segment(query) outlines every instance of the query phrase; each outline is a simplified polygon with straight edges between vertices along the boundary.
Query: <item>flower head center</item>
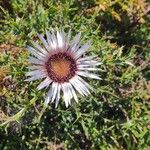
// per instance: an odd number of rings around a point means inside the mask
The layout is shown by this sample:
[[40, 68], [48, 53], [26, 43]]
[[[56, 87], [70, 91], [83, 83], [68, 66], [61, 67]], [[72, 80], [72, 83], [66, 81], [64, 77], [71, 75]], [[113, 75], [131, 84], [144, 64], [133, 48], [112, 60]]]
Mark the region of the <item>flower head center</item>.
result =
[[71, 79], [75, 74], [77, 69], [77, 67], [76, 63], [73, 57], [66, 52], [58, 52], [58, 53], [51, 55], [48, 60], [46, 64], [46, 68], [49, 76], [52, 80], [59, 83], [68, 82], [70, 78]]
[[58, 59], [50, 61], [51, 65], [51, 69], [54, 73], [55, 74], [58, 76], [63, 77], [67, 76], [70, 72], [71, 67], [70, 69], [71, 63], [69, 60], [63, 59]]

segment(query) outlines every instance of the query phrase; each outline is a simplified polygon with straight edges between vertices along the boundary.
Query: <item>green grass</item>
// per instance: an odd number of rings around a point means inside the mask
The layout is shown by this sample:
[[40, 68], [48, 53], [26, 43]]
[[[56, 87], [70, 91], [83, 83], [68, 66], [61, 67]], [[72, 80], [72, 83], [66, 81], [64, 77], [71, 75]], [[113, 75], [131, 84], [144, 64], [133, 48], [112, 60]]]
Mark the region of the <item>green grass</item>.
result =
[[[62, 0], [58, 1], [46, 0], [42, 0], [38, 1], [34, 0], [0, 0], [0, 66], [0, 137], [0, 149], [5, 150], [29, 150], [27, 149], [45, 150], [57, 148], [67, 149], [102, 150], [146, 150], [150, 149], [150, 80], [150, 69], [149, 65], [150, 55], [150, 21], [148, 14], [141, 12], [135, 13], [137, 7], [134, 6], [133, 9], [122, 9], [129, 5], [121, 0], [108, 2], [104, 5], [101, 0], [89, 0], [85, 1], [75, 0]], [[36, 88], [40, 81], [36, 81], [31, 83], [25, 82], [28, 63], [27, 59], [29, 55], [25, 47], [32, 40], [37, 40], [37, 33], [44, 33], [46, 29], [50, 30], [53, 28], [62, 28], [67, 32], [71, 27], [73, 36], [81, 31], [84, 41], [92, 39], [93, 43], [91, 48], [87, 53], [88, 55], [97, 54], [99, 61], [103, 63], [100, 67], [103, 71], [97, 73], [102, 77], [102, 81], [88, 80], [95, 90], [92, 94], [87, 97], [83, 97], [79, 96], [79, 104], [74, 103], [67, 109], [62, 98], [57, 108], [55, 109], [54, 104], [50, 104], [46, 109], [43, 103], [47, 90], [36, 91]], [[114, 12], [121, 17], [121, 22], [114, 17]], [[107, 8], [104, 10], [98, 10], [99, 4]], [[149, 4], [143, 1], [144, 8], [146, 9]], [[133, 24], [135, 18], [139, 19], [139, 15], [141, 20]]]

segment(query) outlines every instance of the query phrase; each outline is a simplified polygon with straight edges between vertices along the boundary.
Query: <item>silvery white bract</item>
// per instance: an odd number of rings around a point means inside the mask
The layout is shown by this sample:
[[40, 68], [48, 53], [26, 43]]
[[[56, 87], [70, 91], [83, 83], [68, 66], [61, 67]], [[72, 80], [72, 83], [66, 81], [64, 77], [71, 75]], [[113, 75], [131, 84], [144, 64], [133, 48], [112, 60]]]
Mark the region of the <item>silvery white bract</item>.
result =
[[30, 46], [27, 47], [29, 51], [32, 55], [29, 59], [29, 61], [32, 65], [28, 67], [31, 71], [25, 75], [30, 76], [26, 81], [31, 81], [39, 79], [45, 79], [38, 85], [37, 89], [39, 90], [50, 87], [45, 101], [46, 106], [50, 102], [55, 102], [56, 108], [61, 97], [61, 94], [63, 94], [63, 98], [65, 102], [66, 107], [71, 104], [71, 98], [78, 102], [78, 98], [76, 92], [80, 93], [83, 96], [87, 96], [91, 92], [88, 90], [93, 88], [82, 78], [88, 78], [101, 79], [95, 74], [91, 72], [95, 71], [100, 69], [95, 67], [101, 63], [94, 60], [95, 56], [91, 56], [83, 57], [83, 55], [86, 51], [91, 46], [91, 42], [88, 42], [82, 46], [80, 42], [80, 38], [81, 34], [80, 33], [75, 36], [72, 42], [70, 42], [71, 32], [70, 30], [67, 36], [63, 31], [54, 33], [54, 31], [50, 32], [46, 31], [46, 39], [40, 34], [37, 34], [43, 45], [42, 46], [32, 41], [32, 47]]

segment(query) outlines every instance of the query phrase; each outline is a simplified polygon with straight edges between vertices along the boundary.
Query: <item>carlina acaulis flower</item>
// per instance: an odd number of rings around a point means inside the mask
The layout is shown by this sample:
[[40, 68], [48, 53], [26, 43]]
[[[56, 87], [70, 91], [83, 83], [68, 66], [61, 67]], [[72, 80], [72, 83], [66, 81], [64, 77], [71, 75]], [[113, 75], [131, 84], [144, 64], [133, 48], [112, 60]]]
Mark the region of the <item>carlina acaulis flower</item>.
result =
[[38, 91], [39, 90], [50, 87], [45, 100], [46, 106], [50, 102], [55, 102], [55, 106], [57, 107], [62, 94], [67, 108], [71, 103], [72, 98], [77, 102], [78, 102], [77, 92], [83, 96], [87, 96], [92, 88], [83, 78], [89, 78], [100, 79], [100, 77], [92, 72], [95, 71], [100, 70], [96, 67], [101, 63], [96, 60], [96, 56], [86, 56], [84, 55], [87, 49], [89, 49], [91, 45], [90, 41], [83, 45], [81, 45], [81, 41], [80, 39], [81, 33], [78, 33], [70, 43], [71, 33], [71, 29], [67, 35], [64, 31], [55, 31], [57, 32], [52, 31], [50, 32], [46, 31], [46, 39], [42, 34], [38, 34], [39, 39], [42, 43], [42, 45], [37, 44], [36, 42], [31, 42], [33, 47], [29, 46], [27, 48], [32, 56], [29, 57], [29, 61], [31, 64], [31, 66], [27, 67], [31, 70], [25, 75], [30, 76], [26, 81], [31, 81], [39, 79], [44, 79], [37, 87]]

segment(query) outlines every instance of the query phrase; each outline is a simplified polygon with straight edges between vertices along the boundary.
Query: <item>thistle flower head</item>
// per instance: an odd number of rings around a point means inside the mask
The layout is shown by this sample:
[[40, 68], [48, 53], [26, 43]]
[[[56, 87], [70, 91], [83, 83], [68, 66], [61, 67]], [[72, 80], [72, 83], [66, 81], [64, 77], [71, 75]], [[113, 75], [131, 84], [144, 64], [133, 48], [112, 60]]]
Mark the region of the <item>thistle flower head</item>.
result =
[[70, 30], [67, 36], [63, 31], [57, 31], [55, 34], [53, 30], [50, 34], [50, 32], [46, 31], [46, 39], [42, 34], [38, 34], [39, 39], [42, 43], [42, 45], [37, 44], [36, 42], [32, 42], [32, 47], [30, 46], [27, 47], [32, 56], [30, 56], [29, 61], [31, 64], [31, 66], [27, 67], [31, 70], [25, 75], [30, 76], [26, 81], [31, 81], [39, 79], [44, 79], [37, 87], [38, 90], [49, 87], [49, 90], [46, 97], [45, 102], [46, 106], [50, 102], [55, 102], [56, 108], [61, 97], [61, 92], [67, 108], [71, 103], [72, 98], [77, 102], [78, 102], [77, 92], [83, 96], [90, 94], [90, 90], [88, 90], [93, 88], [82, 78], [89, 78], [100, 79], [97, 75], [91, 72], [98, 70], [97, 65], [101, 64], [95, 60], [95, 56], [83, 56], [88, 48], [89, 49], [91, 45], [90, 41], [83, 45], [81, 45], [80, 38], [81, 34], [79, 32], [70, 43], [70, 39], [71, 34]]

